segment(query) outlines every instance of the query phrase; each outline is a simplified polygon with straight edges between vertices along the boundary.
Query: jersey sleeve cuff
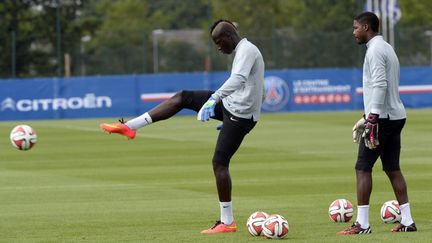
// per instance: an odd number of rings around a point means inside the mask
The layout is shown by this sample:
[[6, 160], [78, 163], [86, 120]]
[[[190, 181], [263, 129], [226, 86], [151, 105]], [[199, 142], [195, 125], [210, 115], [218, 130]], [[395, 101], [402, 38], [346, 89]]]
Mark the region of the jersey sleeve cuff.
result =
[[217, 103], [221, 100], [220, 96], [215, 93], [214, 92], [211, 96], [216, 102]]
[[372, 108], [370, 111], [370, 113], [377, 114], [379, 114], [377, 115], [381, 114], [381, 110], [377, 108]]

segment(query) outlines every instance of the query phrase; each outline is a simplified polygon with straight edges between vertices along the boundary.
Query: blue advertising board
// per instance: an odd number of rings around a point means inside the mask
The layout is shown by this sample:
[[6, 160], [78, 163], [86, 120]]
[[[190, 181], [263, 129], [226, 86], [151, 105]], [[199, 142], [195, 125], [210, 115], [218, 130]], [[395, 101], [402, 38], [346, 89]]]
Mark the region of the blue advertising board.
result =
[[[62, 119], [67, 118], [115, 117], [123, 117], [139, 115], [172, 96], [179, 90], [197, 90], [204, 89], [217, 90], [229, 76], [229, 72], [213, 72], [209, 73], [185, 73], [138, 75], [101, 76], [93, 77], [18, 79], [0, 80], [0, 120]], [[362, 70], [355, 68], [335, 68], [333, 69], [306, 69], [268, 70], [265, 75], [265, 88], [266, 98], [263, 105], [263, 112], [333, 111], [362, 109], [363, 105], [362, 100], [361, 78]], [[402, 67], [401, 72], [401, 79], [400, 88], [401, 98], [407, 108], [413, 108], [432, 107], [432, 67]], [[192, 112], [184, 110], [180, 114], [192, 114]]]

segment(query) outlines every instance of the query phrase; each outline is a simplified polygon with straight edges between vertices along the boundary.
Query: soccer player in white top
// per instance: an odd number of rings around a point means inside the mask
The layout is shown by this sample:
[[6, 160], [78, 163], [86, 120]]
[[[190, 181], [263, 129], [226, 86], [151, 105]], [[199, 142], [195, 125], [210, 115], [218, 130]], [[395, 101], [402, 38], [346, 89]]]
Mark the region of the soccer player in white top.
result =
[[391, 45], [387, 43], [379, 33], [379, 19], [374, 13], [365, 12], [354, 18], [353, 29], [353, 34], [358, 44], [366, 44], [367, 48], [363, 66], [363, 88], [364, 110], [365, 117], [360, 119], [353, 128], [353, 138], [355, 142], [359, 143], [358, 156], [356, 164], [357, 192], [358, 213], [356, 222], [348, 229], [338, 232], [339, 235], [356, 234], [368, 234], [372, 232], [369, 223], [369, 202], [372, 189], [372, 169], [376, 161], [380, 156], [382, 166], [390, 181], [397, 200], [400, 205], [402, 219], [399, 225], [390, 231], [395, 232], [409, 232], [418, 231], [411, 216], [406, 183], [399, 166], [401, 139], [400, 135], [406, 120], [406, 111], [400, 99], [398, 88], [400, 72], [399, 63], [397, 56]]
[[219, 133], [212, 161], [219, 199], [221, 216], [214, 226], [201, 232], [205, 234], [235, 232], [237, 228], [232, 212], [231, 191], [232, 185], [229, 170], [229, 165], [231, 158], [240, 146], [244, 137], [253, 129], [260, 117], [261, 106], [264, 99], [264, 61], [259, 49], [245, 38], [240, 37], [236, 27], [229, 20], [219, 20], [214, 23], [211, 29], [211, 35], [214, 42], [222, 53], [227, 54], [235, 53], [230, 77], [225, 82], [216, 92], [206, 90], [192, 91], [184, 90], [177, 93], [168, 100], [160, 104], [142, 115], [127, 122], [122, 120], [118, 123], [99, 125], [102, 129], [110, 133], [118, 133], [131, 139], [135, 137], [137, 129], [155, 122], [170, 118], [184, 108], [198, 112], [197, 119], [204, 122], [211, 118], [223, 121], [223, 125]]

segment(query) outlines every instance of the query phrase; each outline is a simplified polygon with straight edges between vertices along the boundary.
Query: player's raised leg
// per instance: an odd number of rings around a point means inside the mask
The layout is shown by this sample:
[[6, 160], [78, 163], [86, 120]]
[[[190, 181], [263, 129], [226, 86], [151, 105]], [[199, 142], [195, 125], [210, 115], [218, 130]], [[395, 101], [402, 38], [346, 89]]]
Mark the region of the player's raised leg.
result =
[[107, 123], [103, 123], [99, 125], [101, 129], [109, 133], [117, 133], [121, 135], [125, 136], [130, 139], [131, 139], [135, 138], [136, 134], [136, 130], [132, 129], [126, 125], [124, 120], [123, 119], [120, 119], [118, 123], [110, 123], [112, 124]]
[[212, 93], [209, 91], [187, 91], [183, 90], [176, 93], [174, 96], [158, 105], [149, 111], [127, 122], [123, 121], [123, 119], [116, 123], [109, 124], [105, 123], [100, 124], [100, 128], [107, 132], [112, 133], [117, 133], [132, 139], [136, 136], [136, 131], [140, 128], [151, 124], [155, 122], [167, 119], [173, 116], [183, 109], [185, 108], [190, 109], [197, 111], [208, 98]]

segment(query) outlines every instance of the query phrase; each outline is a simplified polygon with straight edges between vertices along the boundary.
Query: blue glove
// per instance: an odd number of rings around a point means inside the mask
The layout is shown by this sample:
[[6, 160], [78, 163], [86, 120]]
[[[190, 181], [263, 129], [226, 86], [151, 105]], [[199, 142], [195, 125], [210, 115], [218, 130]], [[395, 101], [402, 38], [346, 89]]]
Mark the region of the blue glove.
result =
[[198, 113], [197, 118], [197, 120], [204, 121], [209, 121], [210, 117], [216, 116], [214, 111], [216, 104], [216, 102], [214, 98], [210, 97], [206, 103], [204, 103], [204, 104]]
[[216, 128], [216, 130], [221, 130], [223, 126], [223, 123], [219, 124]]

